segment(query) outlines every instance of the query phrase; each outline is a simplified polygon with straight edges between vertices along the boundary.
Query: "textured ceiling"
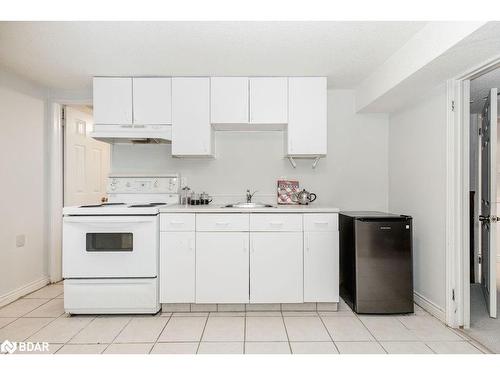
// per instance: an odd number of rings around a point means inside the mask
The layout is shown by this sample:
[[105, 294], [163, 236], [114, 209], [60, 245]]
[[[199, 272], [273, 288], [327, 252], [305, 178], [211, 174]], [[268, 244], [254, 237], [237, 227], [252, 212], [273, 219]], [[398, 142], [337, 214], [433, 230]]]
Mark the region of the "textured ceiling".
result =
[[353, 88], [424, 26], [426, 22], [0, 22], [0, 65], [47, 87], [59, 89], [89, 89], [93, 75], [328, 75], [330, 88]]

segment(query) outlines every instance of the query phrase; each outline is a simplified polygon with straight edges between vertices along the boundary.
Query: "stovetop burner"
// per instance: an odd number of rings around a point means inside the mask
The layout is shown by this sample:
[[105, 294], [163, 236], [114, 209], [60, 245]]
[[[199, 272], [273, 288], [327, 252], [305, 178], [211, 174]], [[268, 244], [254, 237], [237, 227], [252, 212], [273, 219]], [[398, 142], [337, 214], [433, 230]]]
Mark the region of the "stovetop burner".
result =
[[125, 203], [121, 203], [117, 202], [118, 203], [112, 202], [114, 203], [103, 203], [97, 204], [83, 205], [79, 207], [82, 208], [88, 208], [103, 207], [110, 206], [121, 205], [125, 205]]
[[131, 205], [127, 207], [133, 208], [150, 207], [154, 207], [164, 205], [167, 203], [159, 202], [154, 202], [156, 203], [151, 203], [137, 204]]
[[[153, 202], [149, 203], [134, 204], [127, 206], [130, 208], [142, 208], [155, 207], [163, 205], [167, 205], [166, 204], [165, 202]], [[116, 203], [114, 202], [112, 203], [93, 204], [78, 206], [81, 208], [94, 208], [112, 206], [126, 205], [126, 203]]]

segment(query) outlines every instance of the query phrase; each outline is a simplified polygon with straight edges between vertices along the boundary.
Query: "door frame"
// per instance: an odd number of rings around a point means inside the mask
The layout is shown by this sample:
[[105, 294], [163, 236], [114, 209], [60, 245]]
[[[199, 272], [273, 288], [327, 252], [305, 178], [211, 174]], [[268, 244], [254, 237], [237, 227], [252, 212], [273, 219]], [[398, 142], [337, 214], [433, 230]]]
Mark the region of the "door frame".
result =
[[470, 80], [471, 80], [500, 67], [500, 55], [472, 68], [447, 81], [447, 85], [446, 164], [446, 227], [445, 231], [446, 245], [445, 255], [446, 259], [446, 312], [445, 316], [446, 324], [455, 328], [462, 327], [466, 329], [470, 327], [470, 253], [469, 240], [470, 236], [469, 219], [469, 166], [470, 162], [469, 147], [470, 115]]
[[48, 216], [49, 223], [48, 252], [49, 257], [48, 268], [50, 282], [54, 283], [62, 280], [62, 211], [64, 204], [63, 198], [64, 192], [64, 134], [62, 118], [62, 108], [66, 105], [92, 105], [92, 98], [75, 99], [59, 98], [52, 98], [48, 100], [49, 116], [48, 120], [49, 124], [48, 138], [49, 162], [49, 176], [48, 189], [49, 193]]

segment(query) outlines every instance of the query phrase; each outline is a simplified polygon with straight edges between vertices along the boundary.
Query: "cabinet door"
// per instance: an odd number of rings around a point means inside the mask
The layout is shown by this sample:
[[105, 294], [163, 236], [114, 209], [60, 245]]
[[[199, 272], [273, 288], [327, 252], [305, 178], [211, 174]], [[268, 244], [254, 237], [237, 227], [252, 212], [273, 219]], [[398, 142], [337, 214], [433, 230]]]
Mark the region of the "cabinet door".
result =
[[242, 232], [200, 232], [196, 234], [196, 303], [248, 303], [249, 299], [249, 254], [248, 250], [249, 240], [249, 234]]
[[289, 96], [288, 107], [287, 154], [293, 156], [322, 155], [326, 155], [327, 151], [327, 81], [325, 77], [290, 77], [288, 80], [288, 90]]
[[195, 303], [195, 232], [162, 232], [160, 238], [160, 271], [159, 275], [160, 287], [160, 303]]
[[116, 77], [95, 77], [93, 80], [93, 106], [94, 124], [128, 125], [132, 124], [132, 78]]
[[302, 232], [256, 232], [250, 234], [251, 238], [250, 245], [251, 250], [250, 259], [250, 303], [303, 303], [303, 236]]
[[177, 156], [208, 156], [212, 155], [212, 131], [210, 121], [210, 83], [209, 78], [172, 78], [172, 155]]
[[250, 123], [259, 124], [286, 124], [288, 121], [288, 79], [285, 77], [258, 77], [249, 79], [250, 93]]
[[339, 238], [338, 231], [322, 232], [304, 232], [304, 302], [339, 302]]
[[171, 124], [172, 120], [171, 101], [171, 78], [161, 78], [149, 77], [147, 78], [133, 78], [133, 110], [134, 124], [143, 125], [154, 125]]
[[231, 124], [248, 123], [249, 109], [248, 105], [249, 99], [248, 94], [249, 90], [247, 77], [211, 77], [211, 122], [215, 124]]

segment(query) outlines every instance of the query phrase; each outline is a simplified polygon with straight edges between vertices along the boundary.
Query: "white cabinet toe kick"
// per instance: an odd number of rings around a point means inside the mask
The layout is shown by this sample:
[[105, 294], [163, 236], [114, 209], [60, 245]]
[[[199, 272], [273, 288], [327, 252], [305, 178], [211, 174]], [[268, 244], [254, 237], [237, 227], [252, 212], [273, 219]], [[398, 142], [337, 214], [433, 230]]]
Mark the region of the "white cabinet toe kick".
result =
[[337, 213], [161, 213], [160, 218], [160, 301], [163, 311], [169, 312], [262, 311], [337, 311], [339, 299], [339, 242]]
[[300, 312], [335, 312], [339, 310], [339, 302], [328, 302], [306, 303], [271, 303], [261, 304], [257, 303], [241, 304], [218, 304], [162, 303], [161, 306], [162, 312], [173, 313], [207, 313], [211, 312], [226, 313], [251, 313], [257, 315], [261, 312], [265, 314], [274, 312], [278, 313], [283, 312], [287, 313]]

